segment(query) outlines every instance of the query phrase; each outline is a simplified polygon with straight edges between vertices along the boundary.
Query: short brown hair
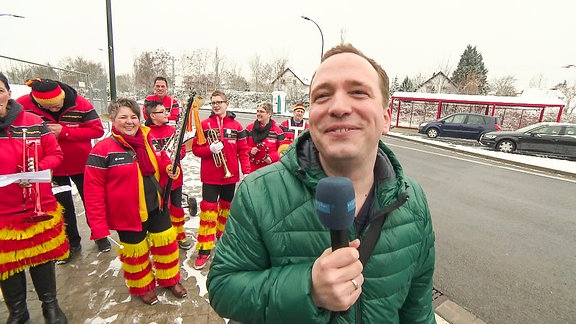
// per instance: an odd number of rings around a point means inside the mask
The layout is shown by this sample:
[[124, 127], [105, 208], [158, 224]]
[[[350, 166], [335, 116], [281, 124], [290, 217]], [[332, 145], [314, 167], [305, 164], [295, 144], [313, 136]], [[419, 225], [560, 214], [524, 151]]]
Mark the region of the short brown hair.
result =
[[[389, 103], [390, 99], [389, 80], [387, 74], [383, 68], [376, 61], [362, 53], [362, 52], [350, 44], [340, 44], [325, 52], [320, 62], [323, 62], [330, 57], [338, 54], [347, 53], [355, 54], [363, 58], [369, 62], [378, 74], [381, 91], [383, 98], [383, 104], [385, 109], [388, 108]], [[313, 74], [312, 81], [313, 81], [316, 73]]]
[[108, 110], [109, 114], [111, 120], [114, 120], [118, 113], [119, 108], [122, 107], [127, 107], [138, 116], [140, 116], [140, 109], [139, 105], [135, 100], [127, 98], [116, 98], [118, 99], [112, 101], [108, 106]]
[[212, 92], [211, 97], [211, 98], [216, 96], [220, 96], [222, 98], [226, 101], [227, 101], [227, 97], [224, 93], [224, 92], [220, 90], [216, 90]]
[[272, 114], [272, 104], [269, 102], [262, 102], [258, 104], [257, 107], [258, 108], [262, 107], [263, 108], [267, 111], [265, 112]]

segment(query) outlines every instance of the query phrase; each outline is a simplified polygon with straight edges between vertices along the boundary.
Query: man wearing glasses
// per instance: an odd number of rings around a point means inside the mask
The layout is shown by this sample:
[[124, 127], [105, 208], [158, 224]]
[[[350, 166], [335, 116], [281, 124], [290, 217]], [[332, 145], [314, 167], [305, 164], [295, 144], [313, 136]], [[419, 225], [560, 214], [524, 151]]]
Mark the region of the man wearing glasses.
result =
[[[168, 112], [161, 101], [146, 101], [144, 105], [145, 125], [150, 127], [150, 134], [152, 138], [152, 143], [157, 151], [168, 150], [167, 144], [176, 132], [176, 128], [168, 124]], [[182, 200], [183, 172], [180, 172], [178, 178], [174, 179], [171, 189], [169, 210], [172, 226], [176, 229], [178, 245], [181, 249], [186, 250], [191, 248], [190, 242], [186, 239], [186, 235], [184, 227], [185, 219], [185, 213], [182, 207]], [[181, 148], [181, 158], [185, 158], [186, 152], [184, 144]], [[172, 138], [172, 141], [178, 141], [178, 139]], [[179, 168], [182, 170], [180, 163]]]
[[[84, 169], [90, 152], [92, 148], [92, 140], [102, 137], [104, 133], [103, 126], [99, 117], [92, 104], [69, 85], [58, 81], [38, 78], [26, 81], [26, 85], [31, 86], [31, 93], [20, 97], [16, 100], [28, 111], [40, 116], [46, 123], [48, 127], [55, 135], [64, 154], [64, 158], [61, 165], [53, 171], [53, 181], [58, 187], [71, 186], [72, 179], [84, 203], [83, 185], [84, 179]], [[59, 264], [68, 263], [81, 252], [81, 237], [78, 230], [74, 203], [71, 190], [65, 190], [54, 195], [63, 208], [66, 226], [66, 232], [70, 245], [70, 254], [67, 259], [58, 261]], [[99, 251], [106, 252], [112, 250], [107, 237], [96, 241]]]
[[160, 101], [169, 113], [168, 118], [169, 122], [175, 124], [178, 120], [180, 111], [179, 104], [177, 100], [167, 95], [168, 89], [168, 82], [166, 78], [161, 76], [157, 76], [154, 81], [154, 94], [146, 97], [144, 101]]
[[[236, 183], [240, 182], [240, 167], [244, 175], [250, 173], [249, 148], [247, 144], [247, 133], [239, 122], [235, 120], [236, 114], [227, 111], [229, 103], [226, 96], [222, 91], [216, 90], [211, 95], [211, 105], [212, 111], [209, 117], [201, 122], [201, 126], [196, 129], [197, 133], [193, 140], [192, 147], [192, 152], [201, 159], [200, 177], [202, 184], [202, 200], [200, 204], [200, 225], [198, 231], [196, 250], [199, 251], [193, 267], [198, 270], [204, 268], [215, 245], [215, 240], [220, 238], [223, 233], [228, 215], [231, 201], [234, 196]], [[198, 132], [202, 132], [207, 140], [204, 144], [198, 141]]]

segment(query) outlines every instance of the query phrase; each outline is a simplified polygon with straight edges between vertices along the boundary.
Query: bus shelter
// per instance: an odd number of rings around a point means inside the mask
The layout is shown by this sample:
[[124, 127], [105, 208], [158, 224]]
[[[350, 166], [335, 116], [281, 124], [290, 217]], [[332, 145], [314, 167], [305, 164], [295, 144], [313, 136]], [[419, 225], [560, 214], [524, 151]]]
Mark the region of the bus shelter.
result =
[[433, 93], [399, 92], [395, 92], [392, 96], [390, 105], [392, 112], [392, 126], [403, 128], [417, 128], [420, 123], [441, 118], [454, 113], [465, 112], [496, 116], [499, 124], [503, 130], [513, 130], [539, 122], [548, 121], [560, 122], [565, 103], [558, 98], [522, 97], [496, 96], [470, 95]]

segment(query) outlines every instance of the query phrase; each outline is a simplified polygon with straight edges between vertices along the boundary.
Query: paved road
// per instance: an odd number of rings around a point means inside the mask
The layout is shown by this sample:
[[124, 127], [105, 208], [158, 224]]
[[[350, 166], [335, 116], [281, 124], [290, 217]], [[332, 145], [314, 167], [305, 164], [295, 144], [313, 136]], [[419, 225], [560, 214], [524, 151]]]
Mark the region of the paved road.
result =
[[576, 268], [576, 245], [573, 238], [576, 231], [576, 201], [573, 195], [576, 181], [499, 163], [488, 159], [474, 157], [389, 137], [385, 140], [399, 157], [407, 173], [419, 181], [427, 193], [436, 231], [437, 263], [435, 285], [453, 301], [490, 323], [576, 323]]

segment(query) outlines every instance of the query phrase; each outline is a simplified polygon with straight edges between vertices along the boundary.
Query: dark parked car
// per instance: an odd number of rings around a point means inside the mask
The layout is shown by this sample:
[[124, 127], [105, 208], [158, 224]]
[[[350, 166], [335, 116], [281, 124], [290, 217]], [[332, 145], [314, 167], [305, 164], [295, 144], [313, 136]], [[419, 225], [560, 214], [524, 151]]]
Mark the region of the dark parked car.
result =
[[494, 131], [498, 131], [501, 129], [498, 123], [497, 117], [471, 113], [456, 113], [434, 121], [425, 122], [419, 125], [418, 133], [425, 134], [431, 138], [435, 138], [439, 136], [472, 139], [478, 140], [483, 133]]
[[490, 147], [503, 152], [515, 152], [515, 151], [542, 155], [559, 157], [572, 159], [576, 159], [576, 124], [549, 122], [543, 122], [524, 127], [515, 131], [508, 131], [490, 132], [483, 135], [479, 140], [480, 144]]

